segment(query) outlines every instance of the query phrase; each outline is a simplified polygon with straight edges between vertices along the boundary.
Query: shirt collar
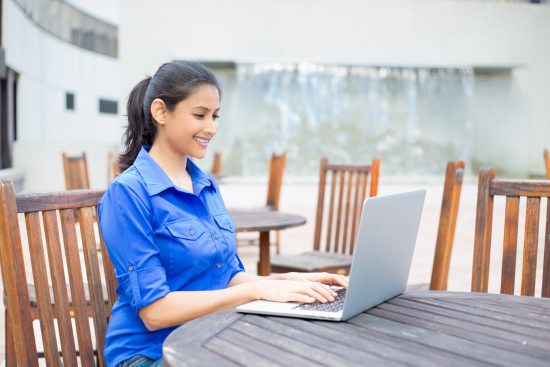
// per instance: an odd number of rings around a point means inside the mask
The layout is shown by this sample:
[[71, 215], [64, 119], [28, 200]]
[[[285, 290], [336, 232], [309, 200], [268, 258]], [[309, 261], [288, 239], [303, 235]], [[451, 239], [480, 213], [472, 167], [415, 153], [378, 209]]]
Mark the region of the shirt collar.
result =
[[[142, 147], [134, 163], [136, 168], [142, 177], [146, 185], [149, 195], [153, 196], [169, 188], [174, 188], [180, 191], [186, 191], [176, 186], [159, 165], [151, 157], [148, 152], [150, 150], [150, 146], [142, 146]], [[197, 196], [201, 192], [204, 187], [210, 186], [215, 189], [215, 185], [212, 177], [202, 171], [192, 160], [188, 158], [186, 168], [191, 177], [194, 192]]]

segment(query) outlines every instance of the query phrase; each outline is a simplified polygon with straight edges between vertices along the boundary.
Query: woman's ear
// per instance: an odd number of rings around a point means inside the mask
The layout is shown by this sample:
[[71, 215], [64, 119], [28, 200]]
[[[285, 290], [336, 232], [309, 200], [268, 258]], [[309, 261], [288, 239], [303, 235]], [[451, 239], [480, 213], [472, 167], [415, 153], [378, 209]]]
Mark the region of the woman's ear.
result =
[[163, 100], [158, 98], [157, 98], [155, 99], [154, 99], [151, 105], [151, 114], [153, 118], [158, 124], [163, 125], [165, 124], [166, 114], [167, 111], [166, 106]]

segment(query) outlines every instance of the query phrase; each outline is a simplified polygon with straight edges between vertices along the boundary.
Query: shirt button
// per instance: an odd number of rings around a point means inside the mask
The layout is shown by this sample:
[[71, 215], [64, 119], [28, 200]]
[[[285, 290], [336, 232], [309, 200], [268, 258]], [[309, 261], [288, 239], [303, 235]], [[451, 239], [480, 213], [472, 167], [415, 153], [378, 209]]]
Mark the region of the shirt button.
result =
[[219, 235], [218, 234], [214, 234], [214, 238], [217, 239], [219, 238]]
[[191, 229], [192, 230], [189, 230], [190, 235], [194, 235], [195, 233], [195, 231]]
[[219, 270], [222, 266], [221, 263], [217, 263], [216, 266]]
[[133, 271], [134, 269], [134, 267], [133, 266], [129, 266], [128, 269], [129, 271]]

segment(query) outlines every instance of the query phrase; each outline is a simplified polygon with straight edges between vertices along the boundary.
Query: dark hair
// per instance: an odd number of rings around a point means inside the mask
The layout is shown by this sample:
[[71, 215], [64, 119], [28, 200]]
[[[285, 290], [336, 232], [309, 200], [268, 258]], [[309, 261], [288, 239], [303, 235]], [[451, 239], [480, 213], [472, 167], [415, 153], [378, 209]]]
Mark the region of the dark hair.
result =
[[127, 102], [127, 111], [128, 123], [123, 138], [124, 149], [119, 158], [120, 173], [124, 171], [133, 164], [143, 145], [152, 145], [157, 132], [157, 124], [151, 115], [150, 108], [153, 100], [157, 98], [163, 100], [167, 108], [172, 112], [179, 102], [186, 99], [198, 86], [209, 85], [216, 87], [221, 97], [221, 88], [214, 74], [201, 63], [177, 60], [161, 65], [153, 77], [148, 77], [141, 81], [132, 89]]

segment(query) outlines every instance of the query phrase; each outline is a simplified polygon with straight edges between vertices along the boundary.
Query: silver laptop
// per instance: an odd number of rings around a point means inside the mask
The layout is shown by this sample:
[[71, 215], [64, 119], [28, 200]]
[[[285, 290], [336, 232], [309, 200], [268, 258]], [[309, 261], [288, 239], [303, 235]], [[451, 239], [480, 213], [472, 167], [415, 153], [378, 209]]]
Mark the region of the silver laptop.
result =
[[348, 288], [333, 289], [339, 294], [333, 302], [323, 304], [319, 302], [309, 304], [256, 301], [244, 304], [236, 308], [238, 312], [340, 321], [344, 321], [401, 293], [405, 290], [409, 274], [426, 191], [420, 190], [411, 192], [375, 197], [366, 199], [363, 205], [361, 219], [350, 272]]

